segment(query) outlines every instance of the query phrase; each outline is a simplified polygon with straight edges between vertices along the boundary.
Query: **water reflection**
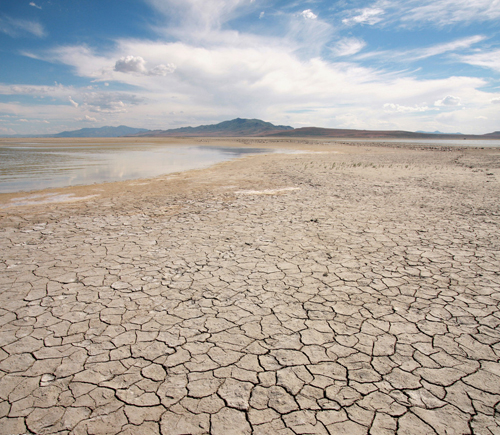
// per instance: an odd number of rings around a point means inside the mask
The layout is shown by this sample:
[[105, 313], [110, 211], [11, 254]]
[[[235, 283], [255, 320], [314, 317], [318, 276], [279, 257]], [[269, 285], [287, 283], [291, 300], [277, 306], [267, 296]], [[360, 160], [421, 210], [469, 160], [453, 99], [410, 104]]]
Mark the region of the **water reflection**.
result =
[[217, 163], [246, 155], [275, 152], [274, 150], [259, 148], [240, 148], [213, 146], [184, 146], [150, 147], [146, 149], [140, 147], [114, 146], [97, 146], [60, 147], [0, 147], [0, 192], [4, 193], [98, 183], [146, 178], [192, 169], [204, 168]]

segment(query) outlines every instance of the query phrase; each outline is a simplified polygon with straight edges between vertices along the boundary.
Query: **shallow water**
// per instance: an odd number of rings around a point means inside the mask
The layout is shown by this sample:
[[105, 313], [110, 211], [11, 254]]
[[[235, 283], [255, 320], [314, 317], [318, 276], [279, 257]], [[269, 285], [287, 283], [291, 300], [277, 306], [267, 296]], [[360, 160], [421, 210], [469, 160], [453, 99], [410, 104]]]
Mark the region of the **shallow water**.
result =
[[33, 146], [25, 142], [22, 146], [0, 147], [0, 193], [8, 193], [80, 185], [155, 177], [161, 175], [193, 169], [197, 169], [246, 155], [275, 152], [274, 150], [259, 148], [242, 148], [207, 146], [136, 146], [96, 144], [90, 145], [47, 147]]

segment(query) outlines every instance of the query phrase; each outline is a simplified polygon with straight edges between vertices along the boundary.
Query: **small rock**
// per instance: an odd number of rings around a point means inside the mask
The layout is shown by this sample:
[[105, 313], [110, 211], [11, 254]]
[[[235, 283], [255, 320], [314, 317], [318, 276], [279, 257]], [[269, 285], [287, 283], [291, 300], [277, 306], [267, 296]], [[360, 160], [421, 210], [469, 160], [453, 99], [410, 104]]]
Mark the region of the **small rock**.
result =
[[44, 374], [41, 376], [40, 385], [41, 387], [45, 387], [49, 385], [53, 382], [55, 381], [56, 377], [54, 374]]

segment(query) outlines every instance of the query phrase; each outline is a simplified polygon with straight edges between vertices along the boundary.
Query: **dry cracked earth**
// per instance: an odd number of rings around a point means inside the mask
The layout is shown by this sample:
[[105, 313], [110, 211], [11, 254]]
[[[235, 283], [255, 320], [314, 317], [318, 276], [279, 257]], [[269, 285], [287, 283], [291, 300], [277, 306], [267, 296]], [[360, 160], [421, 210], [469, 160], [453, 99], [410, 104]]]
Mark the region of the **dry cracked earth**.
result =
[[500, 258], [499, 153], [350, 147], [347, 152], [254, 157], [184, 176], [191, 193], [168, 193], [169, 180], [151, 181], [156, 187], [134, 196], [132, 183], [127, 194], [93, 199], [77, 205], [14, 207], [1, 211], [0, 312], [0, 434], [224, 434], [378, 434], [500, 434]]

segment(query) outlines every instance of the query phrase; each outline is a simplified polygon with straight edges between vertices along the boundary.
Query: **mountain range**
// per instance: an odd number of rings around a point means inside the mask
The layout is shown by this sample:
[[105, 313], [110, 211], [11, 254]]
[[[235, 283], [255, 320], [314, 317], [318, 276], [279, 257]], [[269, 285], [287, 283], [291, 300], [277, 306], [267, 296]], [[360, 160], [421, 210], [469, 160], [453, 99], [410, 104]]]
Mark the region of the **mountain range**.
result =
[[69, 131], [49, 135], [9, 136], [3, 137], [15, 137], [72, 138], [127, 137], [200, 137], [206, 136], [215, 137], [257, 137], [261, 136], [274, 137], [304, 138], [308, 137], [321, 138], [384, 139], [500, 139], [500, 131], [482, 135], [452, 134], [437, 132], [429, 133], [420, 131], [416, 132], [392, 130], [385, 130], [381, 131], [373, 130], [338, 129], [312, 127], [294, 128], [290, 126], [277, 125], [257, 119], [245, 119], [237, 118], [232, 120], [210, 125], [203, 125], [195, 127], [187, 127], [165, 130], [150, 130], [138, 128], [133, 128], [122, 125], [117, 127], [84, 128], [79, 130]]
[[256, 136], [301, 138], [309, 137], [369, 139], [379, 138], [400, 139], [500, 139], [500, 131], [483, 135], [448, 134], [439, 132], [433, 133], [402, 131], [387, 131], [319, 128], [315, 127], [307, 127], [294, 129], [293, 127], [280, 125], [276, 126], [271, 123], [256, 119], [245, 119], [237, 118], [233, 120], [211, 125], [204, 125], [197, 127], [188, 127], [166, 130], [156, 130], [137, 134], [133, 136], [148, 137], [167, 137], [178, 136], [182, 137], [191, 136], [239, 137]]
[[500, 132], [496, 132], [485, 135], [464, 135], [460, 133], [452, 134], [437, 132], [433, 133], [400, 131], [387, 131], [319, 128], [315, 127], [307, 127], [295, 129], [290, 126], [276, 125], [256, 119], [237, 119], [222, 122], [218, 124], [179, 128], [175, 129], [150, 131], [133, 135], [141, 137], [187, 137], [202, 136], [225, 137], [263, 136], [278, 137], [313, 137], [336, 138], [360, 138], [422, 139], [428, 138], [439, 139], [500, 139]]

